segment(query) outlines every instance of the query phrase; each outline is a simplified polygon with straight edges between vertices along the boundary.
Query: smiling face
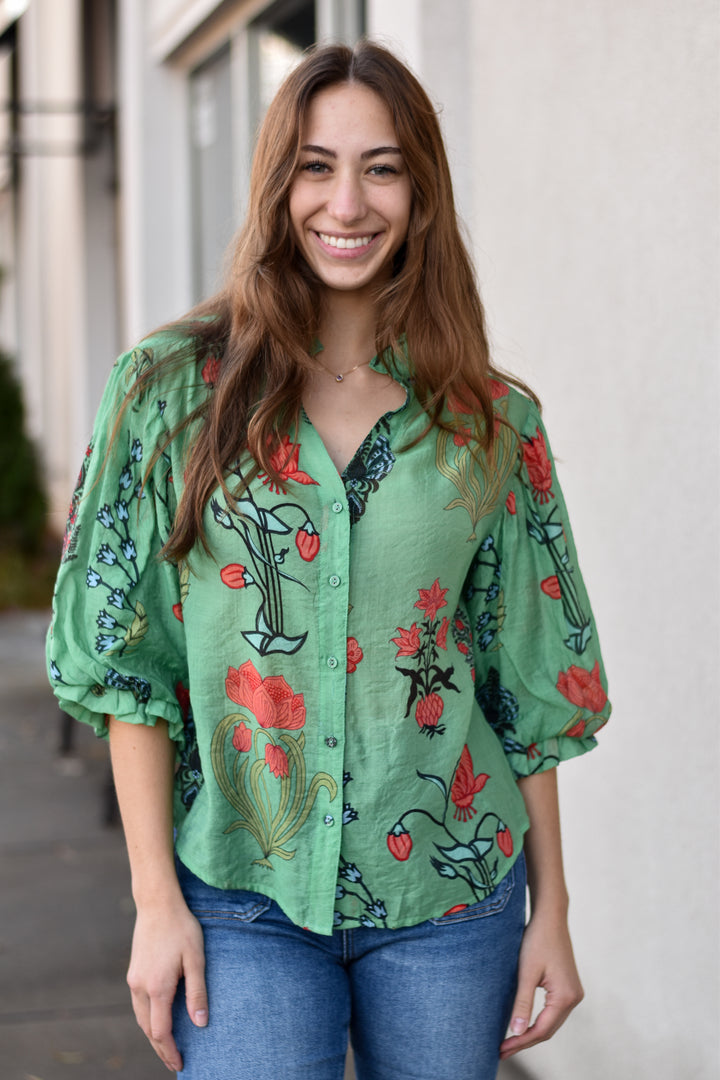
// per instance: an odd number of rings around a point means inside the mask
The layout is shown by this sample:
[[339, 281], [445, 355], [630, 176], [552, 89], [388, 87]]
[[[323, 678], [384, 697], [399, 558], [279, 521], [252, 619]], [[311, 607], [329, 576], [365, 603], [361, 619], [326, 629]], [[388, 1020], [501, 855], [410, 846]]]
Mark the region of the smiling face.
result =
[[390, 276], [393, 258], [406, 239], [411, 209], [411, 181], [399, 147], [390, 111], [380, 97], [363, 85], [350, 81], [318, 92], [310, 103], [304, 123], [298, 169], [290, 190], [289, 211], [293, 235], [302, 254], [327, 290], [366, 292]]

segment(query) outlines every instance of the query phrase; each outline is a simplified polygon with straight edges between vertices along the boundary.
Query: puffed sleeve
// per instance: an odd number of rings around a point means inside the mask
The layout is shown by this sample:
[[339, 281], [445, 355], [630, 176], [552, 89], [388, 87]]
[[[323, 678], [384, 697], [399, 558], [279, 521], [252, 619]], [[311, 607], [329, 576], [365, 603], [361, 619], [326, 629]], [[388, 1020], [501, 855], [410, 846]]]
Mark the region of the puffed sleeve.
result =
[[579, 567], [566, 509], [542, 421], [536, 408], [524, 398], [518, 429], [522, 443], [522, 463], [513, 478], [494, 528], [481, 542], [466, 582], [466, 599], [472, 632], [476, 699], [501, 742], [516, 778], [538, 772], [595, 747], [595, 734], [606, 722], [610, 713], [605, 676], [594, 620]]
[[47, 637], [47, 662], [51, 683], [62, 709], [79, 720], [90, 723], [99, 735], [106, 735], [106, 716], [110, 713], [125, 721], [153, 725], [160, 717], [168, 722], [170, 735], [179, 745], [183, 745], [183, 717], [176, 690], [181, 683], [187, 685], [185, 641], [183, 630], [178, 568], [158, 555], [169, 534], [175, 506], [170, 456], [167, 451], [159, 456], [148, 475], [147, 468], [165, 428], [163, 396], [153, 387], [126, 403], [118, 422], [122, 402], [141, 369], [152, 361], [153, 349], [140, 347], [117, 360], [106, 388], [72, 501], [53, 602], [53, 620]]

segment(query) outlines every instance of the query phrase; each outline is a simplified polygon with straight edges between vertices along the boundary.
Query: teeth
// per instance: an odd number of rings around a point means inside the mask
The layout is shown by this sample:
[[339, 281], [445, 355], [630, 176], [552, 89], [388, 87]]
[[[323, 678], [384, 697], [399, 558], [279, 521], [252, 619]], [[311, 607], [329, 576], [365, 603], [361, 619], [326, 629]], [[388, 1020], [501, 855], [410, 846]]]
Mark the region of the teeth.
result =
[[351, 238], [331, 236], [327, 234], [319, 233], [320, 238], [326, 245], [340, 249], [355, 249], [369, 245], [372, 240], [372, 235], [363, 237]]

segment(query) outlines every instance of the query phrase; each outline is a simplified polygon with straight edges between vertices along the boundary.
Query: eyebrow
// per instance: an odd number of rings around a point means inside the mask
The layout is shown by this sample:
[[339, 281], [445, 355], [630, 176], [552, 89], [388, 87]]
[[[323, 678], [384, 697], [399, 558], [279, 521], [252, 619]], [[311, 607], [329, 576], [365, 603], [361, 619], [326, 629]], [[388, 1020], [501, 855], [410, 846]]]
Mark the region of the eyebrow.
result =
[[[400, 155], [401, 151], [399, 147], [393, 146], [382, 146], [362, 152], [360, 156], [361, 160], [366, 160], [377, 156], [390, 154], [395, 155]], [[306, 144], [301, 147], [301, 151], [315, 153], [334, 159], [338, 158], [336, 152], [316, 145]]]

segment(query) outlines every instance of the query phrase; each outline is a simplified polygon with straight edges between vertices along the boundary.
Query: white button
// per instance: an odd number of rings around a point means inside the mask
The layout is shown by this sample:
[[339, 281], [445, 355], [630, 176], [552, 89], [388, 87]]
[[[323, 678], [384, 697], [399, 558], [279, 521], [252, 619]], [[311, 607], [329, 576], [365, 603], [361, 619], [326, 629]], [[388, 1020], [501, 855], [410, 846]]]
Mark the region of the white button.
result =
[[329, 656], [327, 660], [327, 666], [332, 669], [337, 668], [338, 664], [337, 658], [333, 656]]
[[329, 748], [335, 748], [338, 741], [336, 737], [332, 736], [327, 736], [324, 741]]
[[330, 826], [334, 824], [334, 818], [333, 816], [328, 814], [324, 818], [324, 823], [326, 826]]
[[335, 575], [331, 575], [328, 580], [329, 584], [334, 588], [339, 586], [341, 582], [340, 576]]
[[332, 508], [333, 512], [338, 513], [339, 513], [343, 510], [343, 506], [341, 502], [336, 502], [332, 504]]

